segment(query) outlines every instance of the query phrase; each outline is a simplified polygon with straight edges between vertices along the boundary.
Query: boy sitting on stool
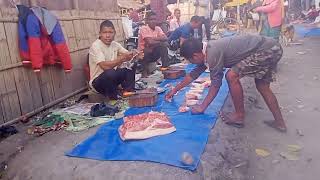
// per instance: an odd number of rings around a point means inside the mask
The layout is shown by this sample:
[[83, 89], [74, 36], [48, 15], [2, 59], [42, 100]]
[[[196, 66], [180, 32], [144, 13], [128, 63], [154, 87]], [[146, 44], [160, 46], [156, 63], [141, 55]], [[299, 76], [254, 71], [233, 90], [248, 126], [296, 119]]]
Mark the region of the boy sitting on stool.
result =
[[144, 52], [145, 56], [144, 57], [141, 61], [143, 68], [142, 76], [147, 77], [150, 73], [147, 68], [147, 65], [152, 62], [156, 62], [160, 57], [162, 64], [162, 68], [166, 68], [170, 65], [169, 63], [168, 48], [167, 37], [160, 27], [156, 25], [156, 15], [155, 13], [151, 11], [146, 16], [146, 23], [147, 25], [141, 27], [139, 31], [139, 37], [138, 39], [139, 43], [138, 48], [139, 50]]
[[[106, 20], [101, 23], [100, 27], [99, 38], [92, 45], [89, 51], [89, 56], [90, 78], [89, 84], [92, 89], [98, 92], [111, 99], [117, 99], [118, 95], [118, 87], [121, 83], [122, 88], [126, 91], [134, 91], [135, 81], [135, 63], [130, 62], [138, 53], [129, 52], [118, 43], [114, 41], [115, 35], [116, 34], [114, 26], [112, 22], [108, 20]], [[138, 55], [143, 56], [142, 53]]]

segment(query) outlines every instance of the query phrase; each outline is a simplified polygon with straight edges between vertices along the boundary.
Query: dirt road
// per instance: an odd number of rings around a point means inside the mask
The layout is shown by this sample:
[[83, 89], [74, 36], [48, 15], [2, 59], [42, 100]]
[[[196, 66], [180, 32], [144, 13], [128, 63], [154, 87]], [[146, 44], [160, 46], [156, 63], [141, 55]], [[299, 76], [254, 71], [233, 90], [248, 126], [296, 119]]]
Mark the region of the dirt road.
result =
[[[272, 116], [263, 102], [261, 96], [256, 96], [258, 100], [252, 107], [247, 109], [246, 127], [243, 130], [248, 142], [250, 151], [249, 154], [249, 160], [248, 179], [267, 180], [282, 180], [286, 179], [295, 180], [316, 180], [320, 179], [320, 144], [318, 139], [320, 136], [320, 122], [319, 118], [320, 112], [320, 96], [319, 92], [320, 86], [320, 38], [314, 38], [310, 39], [303, 39], [303, 45], [285, 48], [285, 54], [279, 65], [278, 70], [277, 81], [271, 86], [278, 98], [281, 108], [289, 130], [287, 134], [281, 134], [265, 126], [262, 122], [265, 120], [271, 120]], [[292, 161], [282, 158], [279, 154], [288, 152], [287, 145], [297, 145], [303, 148], [298, 154], [298, 160]], [[264, 159], [256, 155], [255, 148], [264, 148], [272, 154]], [[251, 89], [246, 91], [247, 97], [257, 93]], [[246, 85], [251, 86], [248, 82]]]

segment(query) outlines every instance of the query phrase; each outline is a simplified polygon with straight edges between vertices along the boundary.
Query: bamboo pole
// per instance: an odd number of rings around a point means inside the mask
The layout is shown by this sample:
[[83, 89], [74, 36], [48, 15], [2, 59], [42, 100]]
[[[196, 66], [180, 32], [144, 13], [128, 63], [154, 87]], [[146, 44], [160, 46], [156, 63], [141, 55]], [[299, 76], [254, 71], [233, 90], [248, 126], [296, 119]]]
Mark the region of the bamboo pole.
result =
[[8, 125], [14, 124], [24, 119], [29, 118], [37, 114], [42, 111], [47, 109], [65, 100], [82, 92], [88, 89], [86, 88], [88, 87], [84, 87], [80, 89], [75, 91], [72, 93], [56, 100], [45, 105], [33, 111], [23, 115], [13, 120], [7, 122], [3, 124], [0, 124], [0, 128], [6, 126], [10, 126]]
[[23, 63], [21, 62], [13, 64], [12, 64], [1, 66], [0, 67], [0, 72], [5, 71], [9, 69], [11, 69], [23, 66]]
[[31, 6], [37, 6], [37, 0], [29, 0], [30, 7]]
[[[97, 16], [93, 17], [81, 16], [62, 17], [57, 16], [58, 20], [62, 21], [66, 21], [81, 20], [104, 20], [107, 18], [104, 16]], [[18, 17], [0, 17], [0, 23], [10, 22], [11, 23], [17, 23], [18, 21]], [[115, 16], [108, 16], [108, 19], [113, 20], [119, 20], [122, 18]]]
[[305, 2], [305, 7], [306, 9], [304, 10], [309, 10], [310, 8], [310, 2], [311, 1], [307, 0]]
[[71, 1], [73, 2], [73, 9], [79, 10], [79, 2], [80, 1], [76, 0]]
[[[6, 65], [0, 66], [0, 72], [5, 71], [9, 69], [13, 69], [15, 68], [22, 67], [23, 65], [22, 61], [17, 63]], [[87, 50], [91, 47], [89, 46], [87, 47], [81, 48], [73, 50], [70, 50], [69, 53], [75, 53], [80, 51]], [[120, 39], [117, 41], [122, 43], [126, 40], [124, 39]], [[101, 20], [103, 19], [98, 19]]]
[[237, 21], [240, 22], [240, 0], [237, 0], [238, 4], [237, 2]]
[[188, 17], [189, 21], [191, 18], [190, 14], [191, 16], [191, 0], [189, 0], [188, 3]]

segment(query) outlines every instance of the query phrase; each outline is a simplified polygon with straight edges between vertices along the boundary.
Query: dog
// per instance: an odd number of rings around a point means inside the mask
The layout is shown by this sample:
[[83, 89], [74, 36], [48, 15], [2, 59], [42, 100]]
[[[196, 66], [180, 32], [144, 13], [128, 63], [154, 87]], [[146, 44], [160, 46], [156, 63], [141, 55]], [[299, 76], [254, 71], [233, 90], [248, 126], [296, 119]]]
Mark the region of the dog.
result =
[[293, 25], [288, 25], [284, 27], [282, 33], [283, 44], [286, 46], [288, 46], [289, 43], [294, 41], [293, 40], [295, 34], [295, 30]]

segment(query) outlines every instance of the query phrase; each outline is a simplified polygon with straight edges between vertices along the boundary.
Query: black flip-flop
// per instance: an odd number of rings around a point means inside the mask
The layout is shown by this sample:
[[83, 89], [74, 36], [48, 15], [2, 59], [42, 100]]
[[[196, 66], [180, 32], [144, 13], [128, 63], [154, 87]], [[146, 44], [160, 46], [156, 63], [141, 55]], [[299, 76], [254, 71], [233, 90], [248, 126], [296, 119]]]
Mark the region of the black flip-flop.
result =
[[278, 131], [278, 132], [285, 133], [287, 132], [287, 129], [285, 128], [281, 128], [277, 126], [276, 127], [275, 121], [264, 121], [264, 125], [265, 124], [270, 127]]

